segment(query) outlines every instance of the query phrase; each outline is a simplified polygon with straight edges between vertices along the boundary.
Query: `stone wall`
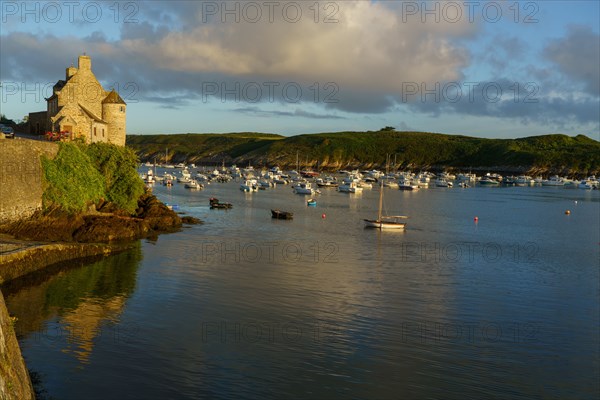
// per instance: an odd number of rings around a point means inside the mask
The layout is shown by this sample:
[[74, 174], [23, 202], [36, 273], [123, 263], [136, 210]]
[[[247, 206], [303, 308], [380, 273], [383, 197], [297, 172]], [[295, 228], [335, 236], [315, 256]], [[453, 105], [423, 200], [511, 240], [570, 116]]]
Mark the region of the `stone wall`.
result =
[[41, 160], [42, 155], [51, 158], [55, 157], [58, 151], [58, 145], [54, 143], [17, 138], [15, 139], [0, 139], [0, 223], [13, 221], [31, 216], [34, 212], [42, 207], [43, 184]]
[[20, 351], [13, 327], [13, 322], [9, 316], [5, 303], [4, 298], [0, 292], [0, 399], [5, 400], [34, 400], [35, 398], [30, 378]]

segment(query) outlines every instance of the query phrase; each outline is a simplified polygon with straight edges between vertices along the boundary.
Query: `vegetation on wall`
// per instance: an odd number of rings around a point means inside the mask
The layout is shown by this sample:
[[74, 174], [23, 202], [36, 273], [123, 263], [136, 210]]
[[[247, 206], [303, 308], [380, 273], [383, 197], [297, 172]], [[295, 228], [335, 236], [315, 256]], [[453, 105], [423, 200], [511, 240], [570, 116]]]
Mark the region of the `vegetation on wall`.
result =
[[87, 153], [91, 158], [96, 168], [104, 178], [104, 183], [105, 199], [117, 205], [118, 207], [131, 213], [137, 208], [137, 203], [138, 199], [144, 192], [144, 185], [137, 173], [138, 159], [136, 154], [129, 148], [100, 143], [87, 146]]
[[110, 201], [120, 208], [131, 213], [135, 211], [138, 199], [144, 191], [144, 186], [136, 171], [137, 158], [131, 150], [123, 147], [105, 144], [88, 144], [74, 143], [60, 143], [60, 148], [57, 155], [53, 160], [45, 158], [43, 162], [44, 176], [47, 185], [43, 197], [44, 209], [59, 208], [71, 214], [83, 211], [91, 204], [103, 200]]

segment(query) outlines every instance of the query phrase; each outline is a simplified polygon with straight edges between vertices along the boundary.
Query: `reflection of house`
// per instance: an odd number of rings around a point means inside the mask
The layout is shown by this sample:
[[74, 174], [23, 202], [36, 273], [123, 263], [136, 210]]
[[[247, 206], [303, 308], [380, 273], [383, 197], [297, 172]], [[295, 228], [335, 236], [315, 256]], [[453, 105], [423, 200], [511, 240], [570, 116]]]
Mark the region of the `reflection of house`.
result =
[[43, 113], [32, 113], [29, 117], [30, 132], [39, 134], [40, 127], [55, 132], [70, 132], [73, 137], [83, 137], [87, 143], [106, 142], [125, 146], [126, 126], [126, 104], [116, 91], [105, 91], [94, 75], [91, 68], [91, 57], [82, 54], [78, 61], [78, 68], [71, 66], [66, 69], [66, 80], [60, 80], [54, 85], [52, 97], [47, 98], [47, 107], [45, 125], [41, 123]]

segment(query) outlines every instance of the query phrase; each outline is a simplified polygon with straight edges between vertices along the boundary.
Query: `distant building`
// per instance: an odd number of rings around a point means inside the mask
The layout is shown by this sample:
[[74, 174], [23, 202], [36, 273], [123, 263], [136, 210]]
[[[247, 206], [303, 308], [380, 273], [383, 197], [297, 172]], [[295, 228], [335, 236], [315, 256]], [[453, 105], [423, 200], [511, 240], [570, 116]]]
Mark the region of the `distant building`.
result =
[[39, 134], [47, 131], [58, 132], [69, 132], [72, 137], [83, 137], [87, 143], [104, 142], [124, 146], [126, 135], [126, 104], [115, 90], [106, 91], [98, 81], [91, 69], [91, 58], [86, 55], [80, 55], [78, 61], [78, 68], [71, 66], [66, 69], [66, 79], [58, 81], [53, 87], [53, 95], [47, 99], [47, 112], [30, 113], [28, 120], [31, 134]]

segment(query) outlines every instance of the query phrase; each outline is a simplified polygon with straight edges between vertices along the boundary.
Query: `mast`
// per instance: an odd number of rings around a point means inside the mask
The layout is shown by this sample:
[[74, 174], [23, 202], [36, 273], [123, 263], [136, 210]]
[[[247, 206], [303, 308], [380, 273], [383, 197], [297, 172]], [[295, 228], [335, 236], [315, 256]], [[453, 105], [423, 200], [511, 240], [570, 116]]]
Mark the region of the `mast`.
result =
[[383, 180], [381, 180], [380, 187], [379, 207], [378, 212], [378, 221], [381, 222], [382, 214], [383, 196]]
[[296, 162], [297, 166], [296, 171], [299, 172], [299, 155], [297, 150], [296, 158]]

